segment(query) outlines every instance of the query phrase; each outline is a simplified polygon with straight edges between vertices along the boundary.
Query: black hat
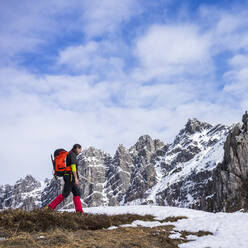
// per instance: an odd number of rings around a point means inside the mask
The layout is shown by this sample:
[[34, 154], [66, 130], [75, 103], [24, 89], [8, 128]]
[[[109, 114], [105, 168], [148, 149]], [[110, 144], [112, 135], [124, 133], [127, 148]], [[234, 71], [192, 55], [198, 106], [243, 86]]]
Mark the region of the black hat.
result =
[[80, 144], [74, 144], [73, 146], [73, 150], [77, 149], [78, 147], [80, 150], [81, 146]]

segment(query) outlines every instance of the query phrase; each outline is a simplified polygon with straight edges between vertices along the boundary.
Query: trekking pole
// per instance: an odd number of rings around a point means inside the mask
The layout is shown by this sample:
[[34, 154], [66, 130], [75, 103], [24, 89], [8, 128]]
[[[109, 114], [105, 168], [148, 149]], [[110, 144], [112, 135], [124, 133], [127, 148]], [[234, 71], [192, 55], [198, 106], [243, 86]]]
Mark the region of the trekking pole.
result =
[[54, 179], [57, 180], [57, 177], [55, 173], [52, 175], [54, 175]]
[[55, 162], [51, 153], [51, 158], [53, 166], [53, 175], [55, 180], [57, 180], [57, 177], [55, 173], [54, 174], [55, 170]]

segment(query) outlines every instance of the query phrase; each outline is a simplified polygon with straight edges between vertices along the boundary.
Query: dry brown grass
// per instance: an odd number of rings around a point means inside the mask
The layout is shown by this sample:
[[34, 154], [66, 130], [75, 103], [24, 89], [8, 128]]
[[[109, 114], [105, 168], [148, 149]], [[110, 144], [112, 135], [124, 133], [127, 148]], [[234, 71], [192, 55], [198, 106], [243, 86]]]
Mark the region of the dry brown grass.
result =
[[110, 227], [111, 226], [117, 226], [123, 224], [127, 224], [131, 223], [135, 220], [154, 220], [154, 217], [150, 215], [141, 216], [133, 214], [118, 215], [110, 216], [103, 214], [84, 214], [82, 215], [78, 213], [61, 212], [46, 210], [36, 210], [28, 212], [23, 210], [17, 209], [19, 210], [8, 210], [0, 212], [0, 231], [2, 227], [2, 229], [8, 231], [17, 233], [21, 231], [22, 232], [41, 232], [53, 230], [59, 228], [69, 230], [96, 230]]
[[[66, 213], [54, 212], [47, 210], [39, 210], [28, 212], [21, 210], [7, 210], [0, 213], [0, 238], [4, 236], [5, 240], [0, 240], [0, 248], [50, 248], [62, 247], [63, 248], [115, 248], [156, 248], [160, 247], [173, 248], [177, 248], [179, 243], [187, 242], [186, 237], [191, 234], [200, 236], [211, 234], [204, 232], [193, 233], [185, 231], [181, 232], [181, 238], [177, 239], [170, 239], [169, 236], [173, 230], [174, 225], [167, 225], [153, 228], [139, 227], [124, 227], [111, 230], [105, 229], [111, 226], [117, 226], [131, 223], [135, 220], [153, 221], [154, 217], [149, 215], [143, 216], [129, 214], [112, 216], [87, 214], [81, 215], [74, 213]], [[181, 216], [167, 218], [160, 222], [173, 222], [187, 217]]]
[[168, 217], [161, 221], [161, 223], [166, 222], [175, 222], [182, 219], [187, 219], [187, 217], [185, 216], [172, 216]]

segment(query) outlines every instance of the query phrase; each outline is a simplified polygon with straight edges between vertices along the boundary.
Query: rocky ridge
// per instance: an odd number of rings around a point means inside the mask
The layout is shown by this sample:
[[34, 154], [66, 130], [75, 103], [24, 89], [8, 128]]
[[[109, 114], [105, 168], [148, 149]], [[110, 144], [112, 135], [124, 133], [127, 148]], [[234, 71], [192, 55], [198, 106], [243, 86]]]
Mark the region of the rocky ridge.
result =
[[[78, 156], [79, 162], [80, 185], [82, 193], [82, 203], [84, 207], [99, 206], [108, 206], [142, 204], [167, 205], [200, 209], [211, 211], [229, 211], [242, 208], [247, 206], [246, 194], [248, 134], [242, 133], [239, 126], [229, 127], [222, 125], [213, 126], [193, 118], [188, 120], [185, 126], [179, 133], [171, 144], [164, 144], [161, 140], [153, 139], [148, 135], [141, 136], [133, 147], [127, 148], [122, 145], [119, 146], [114, 156], [93, 147], [86, 149]], [[25, 179], [19, 180], [15, 186], [5, 185], [0, 187], [0, 209], [21, 207], [28, 210], [47, 205], [61, 190], [62, 184], [61, 180], [47, 179], [43, 184], [28, 175]], [[61, 204], [60, 208], [73, 208], [72, 195]]]

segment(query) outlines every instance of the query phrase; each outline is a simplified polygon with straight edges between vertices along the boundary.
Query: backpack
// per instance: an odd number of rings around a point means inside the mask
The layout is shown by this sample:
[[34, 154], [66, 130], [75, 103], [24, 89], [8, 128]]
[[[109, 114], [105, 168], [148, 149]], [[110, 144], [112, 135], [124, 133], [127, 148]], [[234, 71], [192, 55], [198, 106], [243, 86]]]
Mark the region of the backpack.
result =
[[54, 153], [54, 159], [51, 154], [51, 158], [53, 163], [54, 174], [59, 177], [62, 177], [66, 172], [70, 172], [71, 170], [71, 168], [66, 166], [66, 158], [68, 154], [68, 152], [66, 150], [62, 149], [56, 149]]

